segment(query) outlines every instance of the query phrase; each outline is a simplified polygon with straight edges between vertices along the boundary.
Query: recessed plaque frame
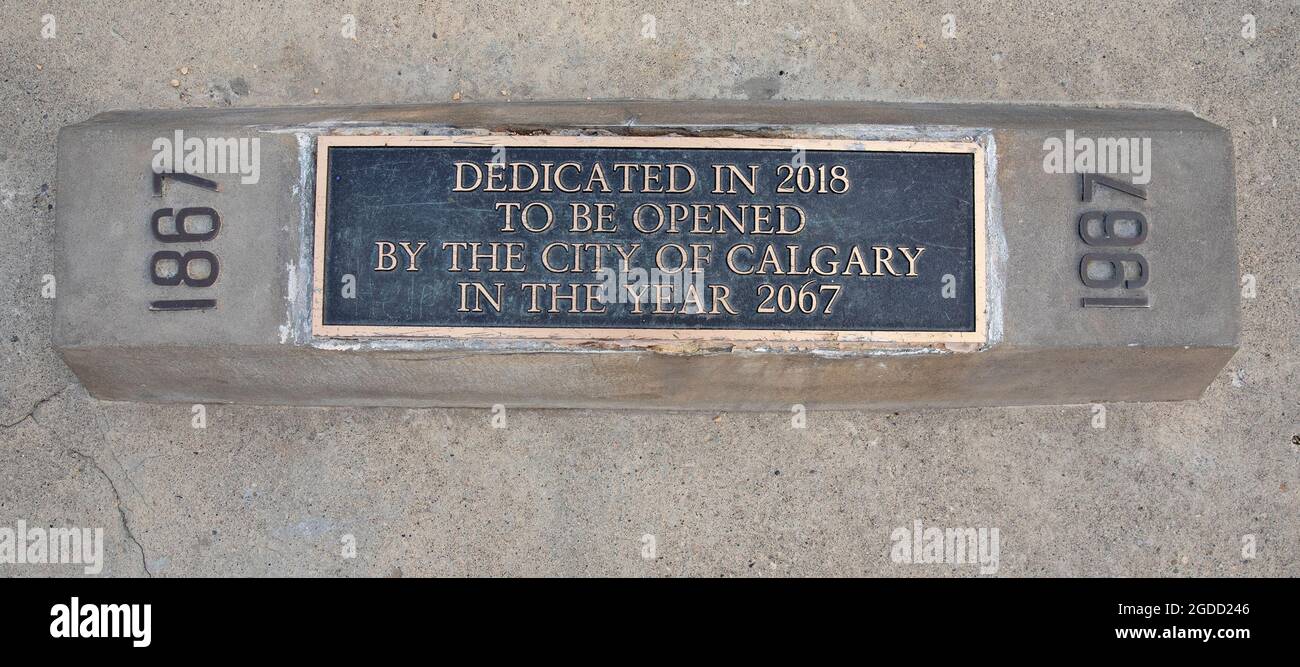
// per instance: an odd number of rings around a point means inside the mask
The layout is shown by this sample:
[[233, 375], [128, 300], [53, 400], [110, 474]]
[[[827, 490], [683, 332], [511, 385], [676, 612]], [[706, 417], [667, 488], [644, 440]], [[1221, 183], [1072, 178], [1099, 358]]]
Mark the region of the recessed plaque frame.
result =
[[[405, 135], [329, 135], [317, 137], [313, 245], [313, 277], [311, 295], [312, 336], [329, 338], [536, 339], [563, 341], [625, 341], [634, 343], [679, 342], [687, 341], [880, 343], [894, 345], [986, 344], [987, 338], [988, 306], [986, 272], [986, 174], [984, 145], [973, 141], [945, 141], [863, 140], [811, 138], [636, 136]], [[634, 328], [377, 325], [328, 324], [324, 323], [324, 295], [330, 148], [345, 147], [504, 147], [555, 148], [728, 149], [788, 151], [854, 151], [896, 153], [959, 153], [973, 156], [973, 252], [974, 330], [967, 331], [836, 330], [733, 328]]]

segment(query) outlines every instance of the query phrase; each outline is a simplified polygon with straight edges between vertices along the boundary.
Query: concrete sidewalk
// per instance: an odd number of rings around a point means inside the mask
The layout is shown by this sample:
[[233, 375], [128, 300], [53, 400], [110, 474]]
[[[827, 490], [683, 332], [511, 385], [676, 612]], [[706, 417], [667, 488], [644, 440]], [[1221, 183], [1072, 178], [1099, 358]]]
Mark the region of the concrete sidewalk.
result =
[[[978, 575], [978, 565], [896, 564], [891, 537], [899, 527], [998, 528], [998, 575], [1300, 576], [1300, 267], [1297, 258], [1300, 200], [1300, 4], [1159, 2], [1109, 6], [1035, 1], [907, 6], [864, 1], [791, 3], [722, 0], [691, 13], [681, 3], [447, 4], [320, 2], [32, 2], [8, 2], [0, 19], [0, 525], [103, 527], [106, 576], [293, 575]], [[57, 192], [54, 145], [57, 129], [110, 109], [564, 99], [592, 98], [902, 100], [1152, 105], [1189, 109], [1231, 130], [1236, 152], [1240, 267], [1212, 267], [1249, 276], [1243, 300], [1241, 350], [1200, 401], [1107, 405], [1103, 429], [1092, 406], [922, 411], [904, 413], [810, 412], [805, 429], [791, 428], [791, 415], [507, 410], [504, 429], [485, 410], [301, 409], [208, 405], [200, 429], [189, 406], [98, 402], [87, 395], [50, 347], [52, 250]], [[3, 576], [75, 575], [75, 565], [0, 564]]]

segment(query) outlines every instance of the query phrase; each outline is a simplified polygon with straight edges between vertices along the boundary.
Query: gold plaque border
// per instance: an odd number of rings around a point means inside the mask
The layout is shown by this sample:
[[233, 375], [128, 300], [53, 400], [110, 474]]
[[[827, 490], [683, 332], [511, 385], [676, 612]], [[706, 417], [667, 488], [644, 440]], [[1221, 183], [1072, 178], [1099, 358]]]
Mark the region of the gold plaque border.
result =
[[[739, 342], [841, 342], [930, 344], [955, 343], [983, 343], [987, 341], [985, 173], [984, 147], [976, 142], [930, 141], [863, 141], [839, 139], [662, 137], [472, 135], [468, 136], [407, 135], [330, 135], [317, 137], [313, 260], [312, 313], [312, 335], [318, 337], [349, 338], [376, 338], [527, 339], [666, 342], [733, 340]], [[454, 327], [325, 325], [323, 321], [324, 255], [328, 174], [327, 151], [334, 146], [475, 146], [679, 148], [786, 150], [795, 149], [844, 151], [962, 153], [974, 155], [974, 196], [975, 330], [968, 332], [800, 330], [648, 328], [505, 327]]]

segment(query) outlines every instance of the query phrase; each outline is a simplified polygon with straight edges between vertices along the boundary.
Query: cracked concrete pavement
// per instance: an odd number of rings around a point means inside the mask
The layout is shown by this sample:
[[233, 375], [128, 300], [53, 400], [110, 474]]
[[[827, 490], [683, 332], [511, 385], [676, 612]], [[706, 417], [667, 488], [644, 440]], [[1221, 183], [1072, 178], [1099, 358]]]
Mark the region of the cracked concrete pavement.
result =
[[[1300, 573], [1300, 359], [1300, 265], [1297, 251], [1300, 4], [1293, 2], [991, 3], [721, 2], [693, 10], [680, 3], [420, 3], [50, 2], [23, 0], [5, 4], [0, 34], [0, 523], [105, 528], [104, 576], [271, 575], [811, 575], [970, 576], [970, 566], [896, 565], [889, 558], [891, 530], [921, 518], [927, 525], [999, 527], [1002, 575], [1157, 575], [1294, 576]], [[477, 410], [303, 409], [208, 405], [205, 429], [193, 428], [190, 406], [99, 402], [89, 397], [49, 347], [51, 303], [41, 293], [52, 264], [57, 129], [108, 109], [588, 98], [848, 99], [1152, 104], [1190, 109], [1231, 130], [1236, 150], [1240, 267], [1206, 267], [1252, 275], [1257, 295], [1243, 300], [1241, 350], [1199, 402], [1109, 405], [1106, 429], [1092, 428], [1090, 406], [873, 412], [812, 412], [803, 431], [790, 428], [789, 415], [510, 410], [507, 429], [490, 428], [491, 413]], [[81, 575], [76, 565], [0, 565], [3, 576]], [[356, 15], [356, 39], [340, 34], [344, 14]], [[956, 38], [940, 36], [945, 13], [956, 19]], [[1257, 17], [1254, 39], [1241, 35], [1246, 13]], [[57, 34], [42, 38], [45, 14], [55, 17]], [[1242, 556], [1245, 537], [1255, 536], [1255, 558]], [[646, 559], [644, 535], [654, 535], [654, 557]], [[343, 557], [349, 535], [356, 558]]]

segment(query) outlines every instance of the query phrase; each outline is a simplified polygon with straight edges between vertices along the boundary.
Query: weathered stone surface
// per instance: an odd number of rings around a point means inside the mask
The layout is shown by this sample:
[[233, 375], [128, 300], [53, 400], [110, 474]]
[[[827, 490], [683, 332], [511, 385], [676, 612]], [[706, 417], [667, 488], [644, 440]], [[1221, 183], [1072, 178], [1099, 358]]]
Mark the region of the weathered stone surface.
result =
[[[1000, 106], [631, 102], [591, 104], [466, 105], [109, 113], [64, 129], [59, 140], [58, 268], [61, 292], [55, 313], [54, 343], [91, 393], [107, 399], [332, 405], [483, 406], [781, 409], [798, 402], [813, 408], [920, 405], [978, 405], [1191, 399], [1197, 397], [1235, 351], [1238, 319], [1233, 179], [1229, 136], [1220, 128], [1184, 112]], [[326, 133], [574, 133], [740, 135], [876, 139], [974, 139], [989, 149], [987, 264], [989, 341], [981, 348], [837, 343], [759, 344], [528, 341], [486, 340], [346, 341], [312, 337], [309, 315], [313, 137]], [[1151, 266], [1150, 308], [1082, 308], [1078, 258], [1088, 249], [1077, 234], [1080, 176], [1045, 172], [1043, 142], [1068, 130], [1080, 136], [1150, 138], [1153, 148], [1148, 198], [1143, 205], [1152, 230], [1142, 249]], [[210, 290], [222, 303], [216, 310], [161, 313], [146, 308], [160, 294], [143, 269], [158, 245], [146, 230], [157, 206], [215, 206], [222, 212], [222, 230], [210, 244], [221, 259], [221, 278]], [[189, 137], [244, 136], [261, 138], [260, 180], [242, 185], [236, 175], [213, 176], [224, 190], [212, 192], [169, 183], [163, 198], [153, 198], [150, 166], [154, 139], [180, 129]], [[1098, 187], [1097, 208], [1131, 208], [1124, 194]]]

